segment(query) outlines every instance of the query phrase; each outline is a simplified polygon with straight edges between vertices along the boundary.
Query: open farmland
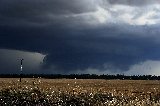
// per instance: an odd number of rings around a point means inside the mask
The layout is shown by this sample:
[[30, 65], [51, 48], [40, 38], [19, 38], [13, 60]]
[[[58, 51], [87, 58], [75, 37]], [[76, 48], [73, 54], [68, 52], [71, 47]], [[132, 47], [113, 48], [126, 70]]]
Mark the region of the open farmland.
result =
[[56, 106], [160, 106], [160, 81], [154, 80], [153, 81], [149, 80], [111, 80], [77, 79], [44, 79], [38, 78], [24, 79], [23, 78], [21, 83], [20, 84], [19, 79], [15, 78], [1, 78], [0, 81], [0, 104], [6, 105], [7, 106], [20, 105], [20, 104], [24, 106]]

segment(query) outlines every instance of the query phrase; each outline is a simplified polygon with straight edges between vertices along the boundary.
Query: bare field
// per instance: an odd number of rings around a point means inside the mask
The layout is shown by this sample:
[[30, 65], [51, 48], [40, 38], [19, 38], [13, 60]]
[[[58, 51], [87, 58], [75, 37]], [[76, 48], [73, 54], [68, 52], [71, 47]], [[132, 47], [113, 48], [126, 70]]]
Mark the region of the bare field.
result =
[[160, 106], [160, 81], [154, 80], [153, 81], [149, 80], [109, 80], [87, 79], [48, 79], [34, 78], [22, 79], [21, 83], [20, 84], [19, 79], [15, 78], [1, 78], [0, 81], [0, 104], [2, 104], [8, 106], [18, 105], [29, 106], [84, 106]]

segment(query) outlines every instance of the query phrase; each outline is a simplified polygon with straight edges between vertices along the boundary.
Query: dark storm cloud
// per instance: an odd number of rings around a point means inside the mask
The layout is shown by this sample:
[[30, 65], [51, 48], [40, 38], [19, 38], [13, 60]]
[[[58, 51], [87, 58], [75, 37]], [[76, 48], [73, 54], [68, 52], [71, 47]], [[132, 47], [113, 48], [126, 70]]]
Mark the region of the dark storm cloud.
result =
[[[120, 38], [114, 37], [105, 37], [110, 34], [113, 34], [108, 30], [114, 31], [114, 28], [112, 29], [105, 28], [106, 32], [100, 30], [104, 30], [103, 28], [98, 30], [91, 30], [86, 32], [89, 32], [83, 35], [79, 34], [81, 36], [70, 36], [70, 34], [68, 34], [68, 38], [64, 41], [66, 41], [61, 49], [59, 47], [59, 53], [58, 50], [52, 51], [52, 54], [48, 55], [46, 58], [45, 62], [49, 65], [55, 65], [56, 69], [63, 70], [75, 70], [79, 69], [84, 70], [87, 68], [91, 68], [96, 69], [105, 70], [108, 68], [112, 68], [112, 70], [116, 70], [120, 69], [126, 71], [124, 70], [128, 70], [130, 66], [139, 62], [142, 62], [148, 59], [154, 60], [156, 59], [160, 59], [158, 53], [160, 52], [159, 49], [159, 44], [155, 43], [153, 39], [150, 37], [144, 39], [143, 37], [136, 37], [136, 33], [117, 32], [115, 35], [120, 36], [128, 36], [128, 34], [133, 37], [124, 37]], [[112, 64], [113, 67], [105, 66], [105, 64]], [[148, 32], [144, 33], [142, 34], [148, 34], [146, 33]], [[104, 35], [105, 36], [100, 36], [100, 35]], [[98, 32], [95, 31], [100, 31]]]
[[[118, 30], [121, 28], [116, 28], [116, 25], [111, 27], [104, 27], [97, 29], [88, 30], [83, 29], [83, 33], [75, 29], [70, 29], [66, 30], [67, 28], [59, 30], [57, 29], [52, 30], [49, 28], [39, 29], [39, 30], [35, 28], [31, 30], [27, 29], [27, 31], [22, 29], [13, 29], [9, 31], [12, 33], [12, 36], [8, 35], [1, 36], [1, 39], [6, 42], [1, 42], [1, 47], [16, 49], [21, 50], [35, 51], [37, 52], [48, 53], [44, 60], [44, 68], [49, 68], [50, 66], [54, 66], [56, 70], [67, 71], [71, 71], [79, 69], [84, 70], [88, 68], [93, 68], [97, 69], [104, 70], [111, 68], [114, 70], [120, 69], [123, 70], [128, 70], [131, 65], [150, 59], [152, 60], [159, 59], [159, 48], [160, 50], [159, 44], [156, 43], [153, 38], [149, 37], [146, 38], [142, 37], [136, 36], [136, 33], [130, 33], [126, 31], [125, 32]], [[136, 32], [138, 33], [147, 34], [147, 32], [143, 33], [143, 29], [142, 32]], [[105, 65], [107, 64], [112, 64], [112, 67]], [[114, 34], [114, 37], [110, 36]], [[144, 34], [139, 36], [145, 36]], [[124, 36], [122, 37], [116, 37], [118, 36]], [[116, 30], [118, 32], [113, 32]], [[73, 34], [76, 33], [76, 35]], [[136, 28], [139, 29], [141, 28]]]
[[62, 16], [70, 14], [78, 14], [92, 11], [96, 10], [95, 9], [93, 5], [95, 4], [90, 4], [90, 6], [86, 7], [83, 6], [83, 5], [88, 2], [84, 0], [81, 0], [81, 2], [74, 0], [70, 0], [69, 2], [65, 2], [65, 0], [33, 0], [35, 1], [29, 0], [20, 0], [22, 1], [16, 0], [13, 1], [9, 0], [1, 0], [0, 3], [0, 16], [2, 26], [4, 22], [5, 25], [7, 21], [9, 25], [10, 24], [14, 24], [14, 26], [18, 24], [29, 24], [33, 23], [32, 25], [35, 23], [52, 23], [52, 21], [56, 21], [51, 19], [58, 18], [62, 18], [57, 16]]
[[[72, 0], [68, 2], [64, 0], [26, 0], [17, 1], [19, 0], [10, 1], [12, 0], [1, 0], [0, 3], [0, 48], [13, 49], [25, 51], [38, 52], [48, 54], [44, 60], [43, 68], [49, 70], [51, 66], [56, 70], [63, 72], [68, 71], [84, 70], [88, 68], [98, 69], [102, 71], [108, 69], [115, 71], [119, 69], [123, 71], [128, 70], [130, 66], [143, 61], [148, 60], [159, 60], [160, 46], [157, 40], [159, 38], [157, 35], [159, 32], [159, 26], [154, 25], [150, 26], [133, 26], [126, 24], [112, 24], [92, 26], [93, 25], [88, 25], [83, 22], [86, 17], [83, 18], [78, 16], [83, 14], [91, 13], [96, 11], [96, 4], [85, 0], [80, 1]], [[90, 5], [85, 6], [88, 2]], [[122, 0], [124, 3], [129, 4]], [[110, 1], [111, 4], [114, 3]]]

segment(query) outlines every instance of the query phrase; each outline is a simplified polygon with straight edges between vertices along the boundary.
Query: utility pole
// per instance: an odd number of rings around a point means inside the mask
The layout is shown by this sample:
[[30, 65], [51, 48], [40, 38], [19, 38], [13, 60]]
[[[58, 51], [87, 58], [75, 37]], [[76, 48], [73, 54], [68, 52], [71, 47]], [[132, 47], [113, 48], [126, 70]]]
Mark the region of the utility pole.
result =
[[21, 59], [21, 64], [20, 77], [20, 83], [21, 81], [23, 68], [23, 60], [25, 59]]

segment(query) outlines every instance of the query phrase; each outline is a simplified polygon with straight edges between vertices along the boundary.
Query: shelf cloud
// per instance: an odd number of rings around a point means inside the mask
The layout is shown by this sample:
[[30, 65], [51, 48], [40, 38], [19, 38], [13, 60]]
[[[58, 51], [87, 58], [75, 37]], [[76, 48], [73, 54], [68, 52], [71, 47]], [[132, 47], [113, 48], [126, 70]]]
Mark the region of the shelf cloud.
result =
[[[139, 1], [135, 0], [71, 0], [68, 1], [64, 0], [20, 0], [22, 1], [14, 0], [0, 0], [0, 48], [4, 50], [18, 50], [23, 52], [40, 53], [43, 58], [38, 61], [44, 61], [37, 67], [39, 67], [35, 73], [61, 73], [65, 74], [72, 73], [92, 73], [91, 69], [96, 73], [124, 73], [132, 69], [130, 68], [142, 62], [155, 61], [160, 61], [160, 54], [159, 31], [160, 23], [160, 4], [159, 0], [143, 0]], [[0, 68], [0, 69], [3, 74], [5, 68]], [[28, 68], [28, 72], [30, 72], [31, 68]], [[145, 75], [150, 72], [144, 72]], [[14, 67], [13, 72], [17, 69]], [[16, 54], [11, 54], [15, 56]], [[36, 57], [32, 55], [31, 57]], [[2, 58], [1, 54], [0, 58]]]

